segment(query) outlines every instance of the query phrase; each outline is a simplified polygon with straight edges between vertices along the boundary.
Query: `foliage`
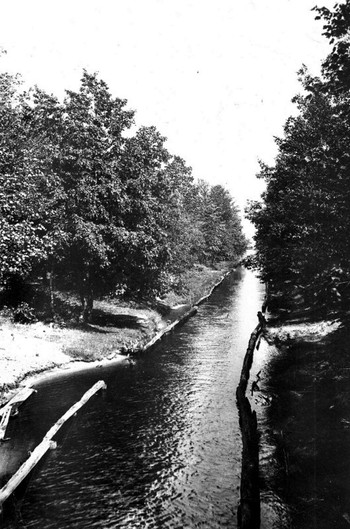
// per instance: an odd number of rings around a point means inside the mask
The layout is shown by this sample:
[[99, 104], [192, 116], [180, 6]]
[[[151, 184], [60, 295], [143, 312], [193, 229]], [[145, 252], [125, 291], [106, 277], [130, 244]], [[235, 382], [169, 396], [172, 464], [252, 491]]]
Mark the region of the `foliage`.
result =
[[33, 323], [38, 320], [37, 319], [33, 309], [29, 304], [25, 302], [22, 302], [14, 309], [13, 314], [13, 319], [14, 323], [20, 323], [24, 324]]
[[269, 167], [262, 163], [259, 177], [265, 179], [267, 186], [261, 203], [251, 203], [247, 211], [248, 218], [256, 225], [256, 256], [250, 260], [249, 264], [260, 269], [262, 278], [269, 283], [273, 290], [282, 292], [285, 304], [298, 294], [309, 305], [347, 308], [349, 304], [350, 248], [348, 237], [348, 227], [350, 220], [350, 157], [349, 98], [346, 83], [349, 53], [349, 1], [344, 5], [337, 4], [333, 12], [322, 7], [316, 11], [326, 20], [325, 33], [333, 45], [332, 51], [323, 64], [323, 78], [310, 77], [305, 66], [300, 72], [303, 93], [293, 98], [299, 112], [296, 117], [290, 117], [285, 124], [283, 137], [276, 139], [278, 153], [274, 166]]
[[350, 10], [350, 2], [346, 0], [344, 4], [336, 3], [332, 11], [324, 7], [315, 7], [314, 9], [318, 14], [315, 19], [324, 19], [323, 33], [333, 47], [331, 52], [325, 60], [323, 64], [323, 73], [328, 86], [331, 92], [342, 92], [350, 89], [350, 67], [349, 44]]
[[134, 112], [126, 108], [127, 101], [112, 97], [107, 85], [94, 74], [83, 73], [79, 91], [68, 91], [63, 102], [36, 87], [24, 93], [20, 79], [8, 74], [0, 74], [0, 284], [7, 292], [16, 292], [16, 304], [21, 301], [13, 285], [44, 280], [50, 289], [51, 309], [54, 314], [53, 288], [65, 288], [80, 294], [83, 319], [90, 319], [94, 297], [119, 291], [140, 295], [146, 292], [159, 292], [175, 274], [193, 265], [196, 261], [213, 263], [217, 259], [233, 259], [246, 250], [238, 213], [227, 191], [219, 185], [212, 187], [201, 182], [194, 183], [191, 170], [180, 157], [171, 156], [165, 147], [165, 139], [154, 127], [142, 127], [133, 134], [127, 131], [134, 124]]

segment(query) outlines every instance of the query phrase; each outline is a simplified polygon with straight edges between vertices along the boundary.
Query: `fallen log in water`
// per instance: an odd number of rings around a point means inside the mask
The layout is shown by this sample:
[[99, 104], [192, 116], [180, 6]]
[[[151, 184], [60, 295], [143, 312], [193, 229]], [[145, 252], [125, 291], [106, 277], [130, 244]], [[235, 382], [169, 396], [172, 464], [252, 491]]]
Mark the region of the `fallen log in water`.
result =
[[142, 352], [145, 352], [149, 350], [154, 346], [160, 342], [162, 338], [174, 329], [179, 326], [183, 324], [198, 312], [198, 306], [208, 300], [216, 288], [220, 286], [225, 278], [232, 272], [228, 270], [228, 272], [224, 274], [216, 284], [210, 289], [209, 293], [204, 296], [197, 301], [189, 310], [178, 319], [173, 322], [163, 329], [149, 342], [142, 348]]
[[0, 414], [1, 418], [0, 423], [0, 441], [4, 440], [6, 433], [7, 426], [11, 415], [13, 415], [18, 412], [19, 406], [29, 398], [35, 391], [33, 388], [28, 387], [24, 387], [13, 397], [0, 409]]
[[199, 306], [200, 305], [209, 299], [213, 293], [223, 282], [226, 277], [231, 274], [232, 270], [230, 270], [224, 274], [216, 284], [214, 284], [214, 285], [207, 294], [200, 298], [195, 304], [195, 306]]
[[261, 331], [260, 323], [254, 330], [251, 334], [247, 350], [245, 355], [241, 372], [239, 386], [245, 394], [249, 380], [251, 365], [252, 367], [253, 357], [255, 346]]
[[238, 511], [238, 524], [241, 529], [258, 529], [260, 526], [260, 500], [259, 477], [259, 451], [256, 413], [252, 410], [248, 399], [238, 386], [236, 394], [240, 417], [240, 424], [242, 435], [242, 442], [243, 446], [242, 453], [241, 485], [240, 490], [240, 503]]
[[4, 440], [6, 432], [11, 413], [11, 406], [6, 406], [2, 411], [2, 413], [0, 423], [0, 441]]
[[186, 313], [180, 318], [176, 320], [163, 329], [149, 342], [142, 348], [142, 352], [145, 352], [149, 350], [154, 346], [160, 342], [164, 336], [165, 336], [174, 329], [179, 326], [183, 324], [191, 317], [197, 313], [198, 309], [195, 305]]
[[260, 499], [259, 476], [259, 451], [256, 413], [252, 410], [246, 394], [250, 371], [252, 365], [255, 346], [261, 331], [260, 323], [251, 334], [243, 364], [241, 374], [240, 381], [236, 391], [237, 402], [243, 444], [240, 495], [240, 504], [238, 510], [238, 525], [240, 529], [259, 529], [260, 525]]
[[25, 462], [21, 466], [0, 491], [0, 511], [2, 510], [2, 506], [7, 499], [12, 495], [17, 488], [35, 467], [50, 448], [54, 448], [56, 444], [53, 440], [53, 438], [68, 419], [72, 417], [80, 409], [84, 406], [93, 395], [101, 389], [105, 389], [106, 385], [104, 381], [99, 381], [87, 391], [78, 402], [73, 405], [49, 430], [41, 442], [33, 451]]

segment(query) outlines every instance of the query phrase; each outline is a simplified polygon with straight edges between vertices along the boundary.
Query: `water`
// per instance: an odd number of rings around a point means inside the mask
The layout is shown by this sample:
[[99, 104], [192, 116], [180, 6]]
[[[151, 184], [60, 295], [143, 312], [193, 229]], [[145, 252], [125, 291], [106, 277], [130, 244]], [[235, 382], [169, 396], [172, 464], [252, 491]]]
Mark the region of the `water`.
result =
[[38, 393], [25, 404], [19, 418], [12, 423], [6, 456], [6, 467], [9, 471], [42, 437], [55, 420], [95, 382], [102, 379], [108, 384], [105, 396], [95, 396], [74, 421], [55, 451], [51, 452], [40, 471], [31, 481], [21, 509], [22, 521], [10, 526], [41, 529], [136, 528], [236, 528], [236, 513], [239, 497], [241, 442], [235, 396], [242, 363], [250, 333], [257, 323], [256, 313], [262, 302], [263, 287], [251, 272], [238, 270], [228, 278], [207, 303], [201, 306], [198, 314], [151, 352], [137, 358], [135, 367], [131, 367], [126, 363], [48, 379], [37, 385]]

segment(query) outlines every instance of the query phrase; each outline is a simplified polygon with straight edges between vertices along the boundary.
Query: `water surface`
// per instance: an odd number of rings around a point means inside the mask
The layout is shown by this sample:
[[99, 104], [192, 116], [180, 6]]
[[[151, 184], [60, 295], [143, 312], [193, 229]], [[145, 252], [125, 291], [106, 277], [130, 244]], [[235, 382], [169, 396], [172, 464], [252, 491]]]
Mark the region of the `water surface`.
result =
[[5, 457], [7, 471], [39, 441], [54, 421], [96, 381], [102, 378], [108, 384], [104, 396], [96, 396], [79, 414], [61, 440], [57, 450], [51, 452], [40, 471], [31, 481], [21, 509], [23, 527], [40, 529], [87, 528], [211, 528], [236, 527], [236, 513], [239, 497], [241, 454], [241, 442], [235, 396], [242, 363], [250, 333], [257, 323], [256, 313], [262, 302], [263, 287], [250, 271], [235, 271], [200, 309], [198, 314], [151, 352], [137, 358], [135, 366], [131, 368], [126, 361], [116, 365], [58, 377], [37, 384], [38, 393], [25, 404], [19, 419], [12, 422], [11, 440]]

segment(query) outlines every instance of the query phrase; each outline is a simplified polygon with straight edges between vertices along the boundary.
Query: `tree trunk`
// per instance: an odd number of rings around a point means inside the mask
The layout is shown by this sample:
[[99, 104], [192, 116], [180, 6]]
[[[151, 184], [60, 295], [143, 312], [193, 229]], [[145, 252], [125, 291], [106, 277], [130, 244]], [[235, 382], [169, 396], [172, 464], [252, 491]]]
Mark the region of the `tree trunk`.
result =
[[54, 277], [53, 264], [51, 267], [51, 270], [49, 274], [49, 281], [50, 301], [50, 307], [52, 318], [55, 318], [56, 314], [55, 312], [54, 295]]
[[81, 300], [82, 310], [82, 318], [85, 323], [89, 321], [91, 317], [93, 306], [93, 289], [91, 279], [91, 275], [90, 271], [87, 271], [83, 280], [82, 285], [80, 296]]
[[50, 268], [50, 270], [46, 272], [46, 276], [47, 284], [49, 289], [50, 303], [50, 314], [52, 319], [54, 319], [56, 315], [55, 309], [54, 296], [54, 272], [53, 263], [51, 263]]

